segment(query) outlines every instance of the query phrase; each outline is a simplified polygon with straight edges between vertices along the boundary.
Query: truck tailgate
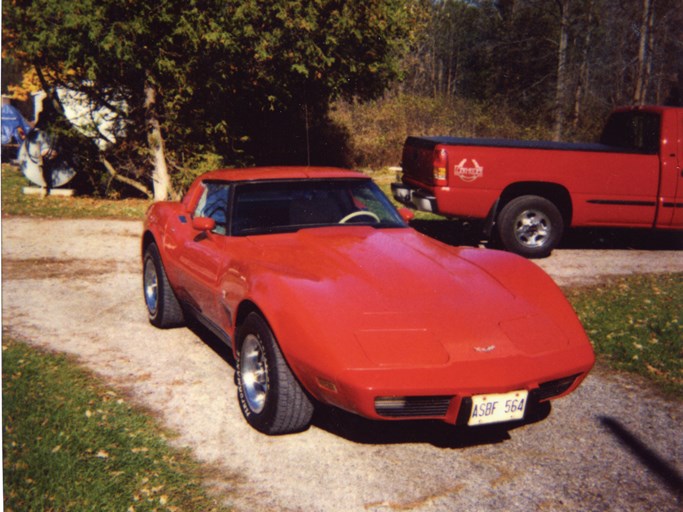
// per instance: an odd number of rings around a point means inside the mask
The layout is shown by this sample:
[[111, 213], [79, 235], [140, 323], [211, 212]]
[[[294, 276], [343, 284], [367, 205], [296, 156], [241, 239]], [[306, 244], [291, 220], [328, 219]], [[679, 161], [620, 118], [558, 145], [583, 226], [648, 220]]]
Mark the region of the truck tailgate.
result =
[[408, 137], [403, 147], [402, 162], [404, 180], [417, 185], [430, 187], [434, 185], [433, 166], [434, 150], [438, 143], [437, 141], [431, 139], [414, 137]]

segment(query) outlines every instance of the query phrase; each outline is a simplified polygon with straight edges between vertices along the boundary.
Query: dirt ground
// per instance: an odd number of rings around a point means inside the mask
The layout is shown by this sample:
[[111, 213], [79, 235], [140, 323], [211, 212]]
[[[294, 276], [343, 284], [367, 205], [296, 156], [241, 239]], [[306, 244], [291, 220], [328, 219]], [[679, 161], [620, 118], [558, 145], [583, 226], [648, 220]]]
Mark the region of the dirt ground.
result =
[[[173, 443], [190, 449], [208, 468], [206, 485], [237, 510], [330, 511], [471, 511], [506, 510], [681, 511], [683, 480], [683, 403], [664, 400], [635, 377], [611, 374], [597, 368], [574, 394], [555, 402], [547, 419], [511, 429], [458, 430], [441, 423], [370, 423], [328, 409], [318, 412], [309, 431], [290, 436], [266, 437], [249, 428], [239, 412], [230, 357], [217, 341], [198, 329], [157, 330], [148, 323], [142, 298], [139, 253], [140, 222], [6, 218], [2, 222], [2, 296], [3, 330], [41, 347], [72, 354], [104, 379], [123, 396], [153, 412], [165, 426], [178, 433]], [[538, 263], [562, 286], [594, 283], [606, 276], [639, 272], [683, 271], [683, 252], [664, 249], [569, 249], [561, 249]]]

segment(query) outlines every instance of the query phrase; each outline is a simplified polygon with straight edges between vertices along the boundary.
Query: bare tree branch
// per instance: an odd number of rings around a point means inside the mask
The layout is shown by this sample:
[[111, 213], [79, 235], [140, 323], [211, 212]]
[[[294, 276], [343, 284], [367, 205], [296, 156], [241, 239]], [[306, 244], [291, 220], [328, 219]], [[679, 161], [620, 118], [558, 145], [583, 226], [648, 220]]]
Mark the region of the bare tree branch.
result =
[[152, 199], [153, 195], [150, 189], [143, 184], [132, 179], [122, 175], [118, 173], [111, 163], [103, 156], [101, 156], [100, 160], [109, 174], [111, 175], [113, 179], [126, 184], [136, 189], [146, 195], [147, 198]]

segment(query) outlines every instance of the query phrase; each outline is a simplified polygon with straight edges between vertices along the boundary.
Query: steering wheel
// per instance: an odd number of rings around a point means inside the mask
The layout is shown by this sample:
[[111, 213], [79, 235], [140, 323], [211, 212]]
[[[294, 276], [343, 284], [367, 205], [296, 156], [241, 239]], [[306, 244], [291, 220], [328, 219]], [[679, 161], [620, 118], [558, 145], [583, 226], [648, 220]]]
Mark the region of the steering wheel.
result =
[[358, 210], [360, 211], [355, 211], [343, 217], [339, 222], [339, 224], [345, 224], [350, 220], [357, 217], [363, 216], [367, 216], [372, 218], [375, 222], [380, 223], [380, 218], [374, 213], [370, 211], [364, 210]]

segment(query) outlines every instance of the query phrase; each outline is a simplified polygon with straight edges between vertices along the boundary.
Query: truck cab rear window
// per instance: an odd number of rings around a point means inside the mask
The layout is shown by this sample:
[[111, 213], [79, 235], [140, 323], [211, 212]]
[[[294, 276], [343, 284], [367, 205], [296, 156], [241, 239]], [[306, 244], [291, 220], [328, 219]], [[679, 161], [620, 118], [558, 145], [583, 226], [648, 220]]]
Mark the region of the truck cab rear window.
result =
[[659, 150], [660, 126], [660, 117], [658, 113], [629, 111], [627, 112], [615, 112], [609, 119], [603, 131], [600, 142], [606, 145], [648, 154], [657, 154]]

